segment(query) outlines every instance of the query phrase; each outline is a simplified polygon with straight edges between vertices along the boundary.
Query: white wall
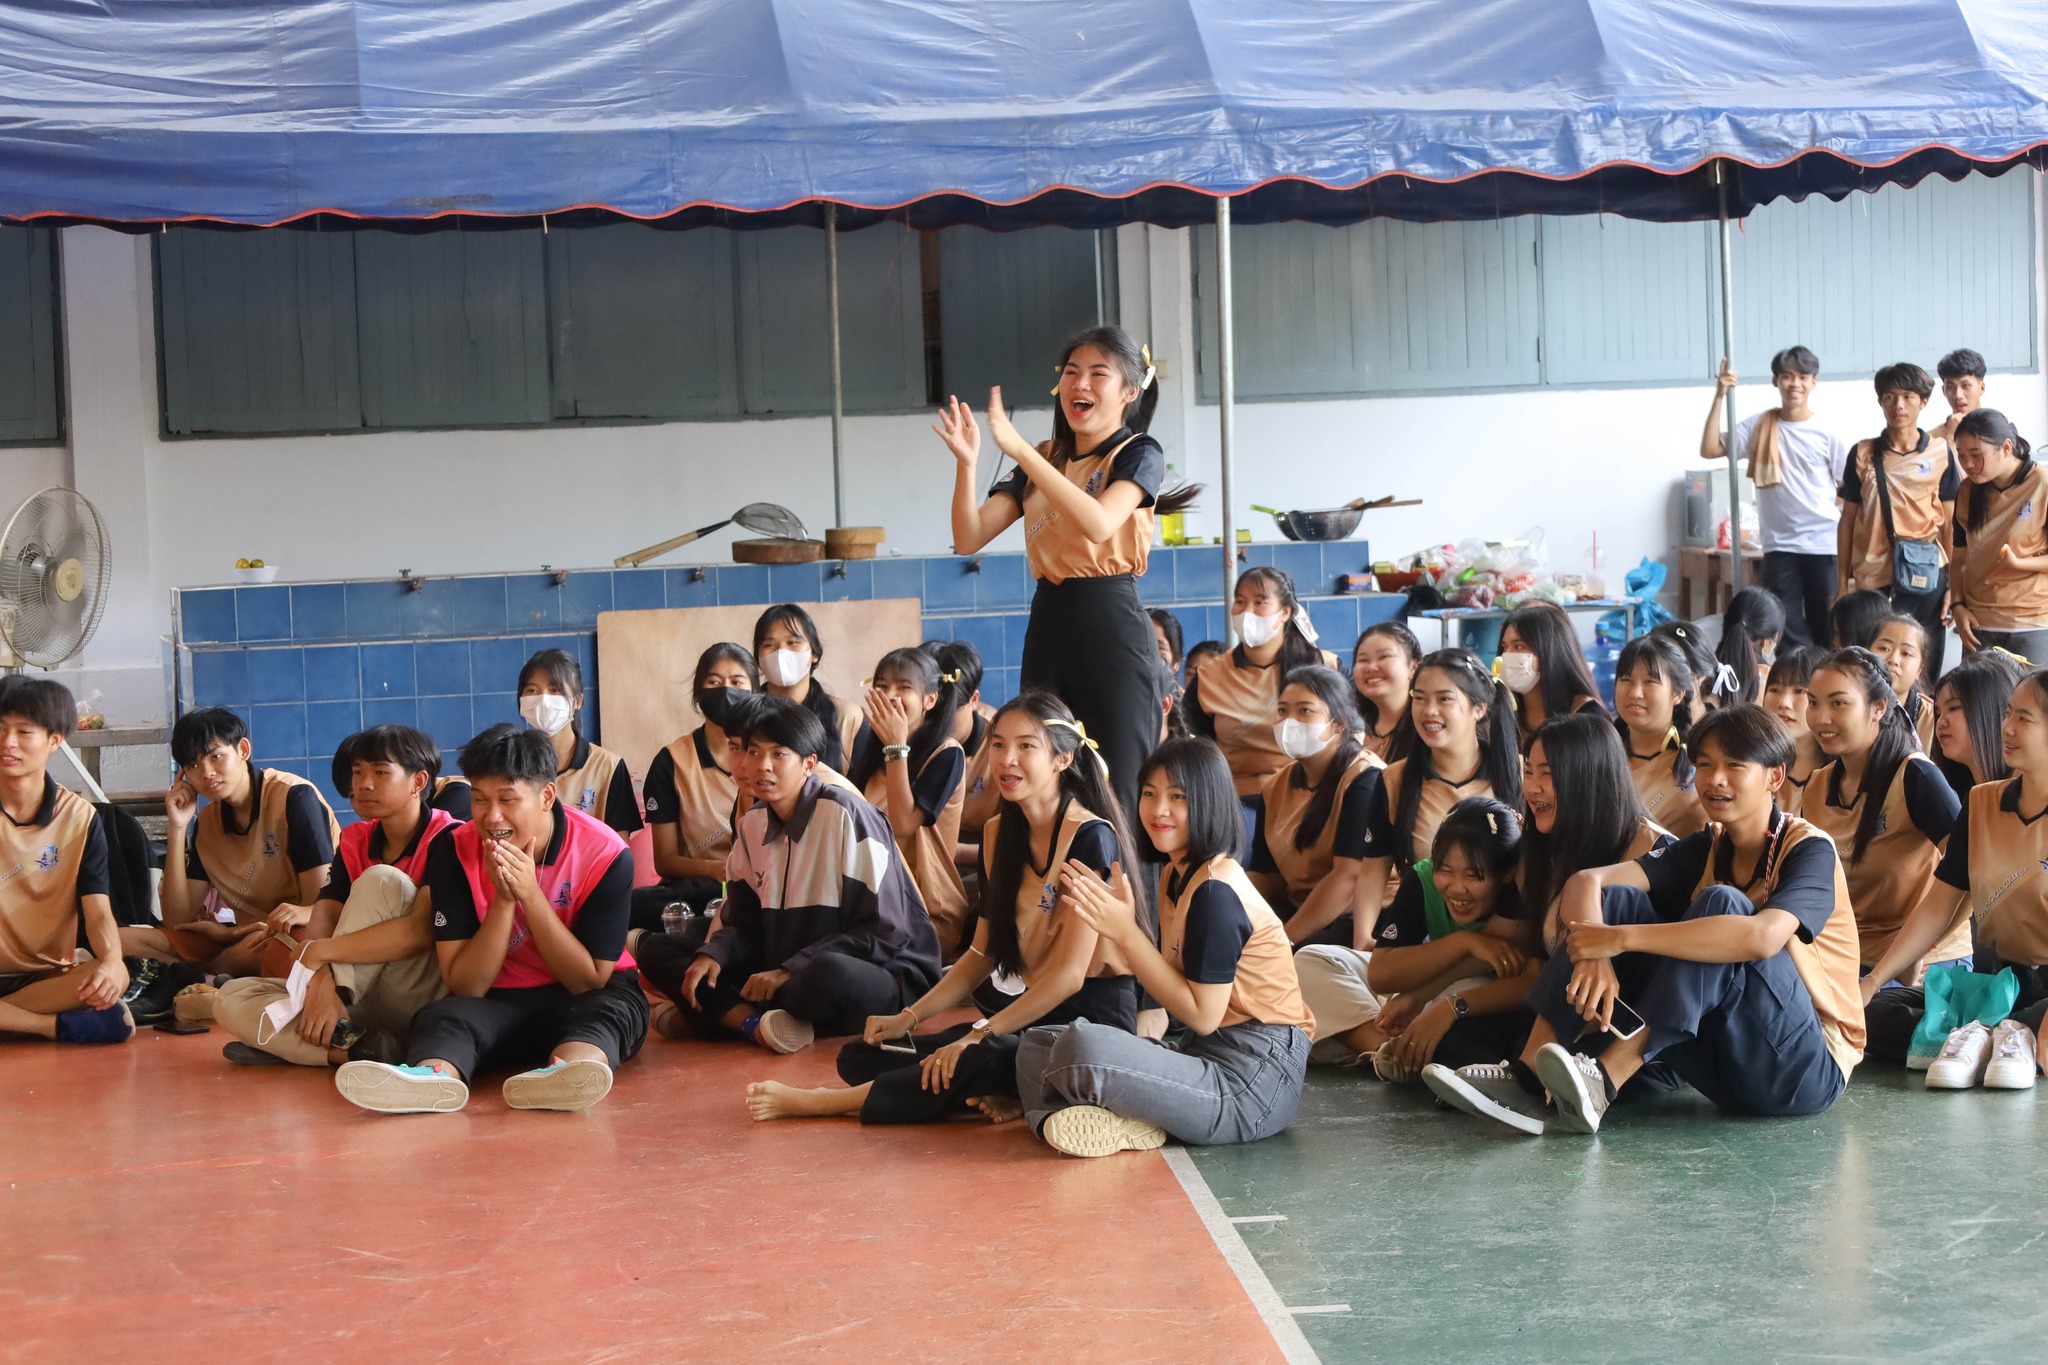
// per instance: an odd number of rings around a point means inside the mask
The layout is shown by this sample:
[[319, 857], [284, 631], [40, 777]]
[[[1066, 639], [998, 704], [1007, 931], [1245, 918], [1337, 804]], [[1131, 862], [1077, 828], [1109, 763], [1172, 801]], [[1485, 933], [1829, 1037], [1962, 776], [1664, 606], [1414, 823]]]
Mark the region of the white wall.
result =
[[[171, 442], [159, 438], [148, 238], [88, 227], [66, 228], [62, 244], [70, 447], [0, 452], [0, 504], [73, 476], [107, 519], [115, 553], [115, 592], [77, 684], [102, 689], [117, 723], [162, 718], [158, 638], [168, 631], [171, 586], [223, 582], [237, 556], [262, 556], [291, 580], [595, 566], [761, 499], [790, 505], [816, 534], [833, 522], [829, 425], [824, 419]], [[1669, 551], [1674, 480], [1693, 465], [1709, 388], [1552, 391], [1238, 406], [1235, 486], [1238, 524], [1266, 541], [1278, 533], [1251, 505], [1328, 507], [1361, 495], [1424, 499], [1422, 507], [1367, 514], [1362, 531], [1383, 559], [1436, 543], [1546, 529], [1556, 568], [1576, 567], [1596, 530], [1614, 571]], [[1119, 230], [1121, 304], [1126, 325], [1153, 344], [1165, 398], [1154, 427], [1181, 473], [1211, 485], [1190, 527], [1199, 534], [1218, 532], [1216, 408], [1194, 404], [1189, 233], [1131, 226]], [[921, 414], [847, 420], [848, 521], [884, 525], [901, 553], [946, 552], [952, 464]], [[2038, 375], [1994, 377], [1990, 397], [2027, 432], [2048, 432], [2048, 393]], [[1850, 435], [1876, 429], [1877, 408], [1865, 385], [1831, 382], [1815, 398], [1821, 417]], [[727, 530], [662, 562], [717, 562], [727, 557]], [[1770, 389], [1747, 385], [1737, 395], [1745, 413], [1774, 400]], [[1048, 413], [1026, 420], [1026, 435], [1042, 434]]]

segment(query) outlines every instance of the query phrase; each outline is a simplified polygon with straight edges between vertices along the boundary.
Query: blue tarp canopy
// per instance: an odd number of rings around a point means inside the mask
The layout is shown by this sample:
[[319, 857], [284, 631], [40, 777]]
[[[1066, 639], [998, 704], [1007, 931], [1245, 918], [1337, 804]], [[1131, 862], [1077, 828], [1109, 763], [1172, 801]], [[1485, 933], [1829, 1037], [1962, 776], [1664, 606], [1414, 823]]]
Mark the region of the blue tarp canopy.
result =
[[1736, 215], [1764, 201], [2040, 162], [2048, 140], [2048, 3], [2016, 0], [1003, 0], [104, 0], [12, 0], [0, 8], [0, 217], [277, 224], [323, 213], [382, 219], [607, 212], [675, 222], [815, 220], [819, 201], [840, 203], [848, 227], [884, 214], [924, 225], [1209, 221], [1214, 195], [1233, 195], [1238, 221], [1472, 218], [1595, 210], [1653, 219], [1710, 218], [1718, 207], [1712, 162], [1726, 159]]

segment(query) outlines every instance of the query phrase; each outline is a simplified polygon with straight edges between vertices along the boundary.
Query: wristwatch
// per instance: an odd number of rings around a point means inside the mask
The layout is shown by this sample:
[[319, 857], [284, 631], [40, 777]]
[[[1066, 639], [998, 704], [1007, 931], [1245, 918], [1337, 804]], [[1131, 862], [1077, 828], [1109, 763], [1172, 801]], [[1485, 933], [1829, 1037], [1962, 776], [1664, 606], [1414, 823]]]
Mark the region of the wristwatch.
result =
[[975, 1020], [969, 1027], [968, 1038], [972, 1041], [978, 1042], [992, 1035], [992, 1022], [990, 1018], [984, 1017]]
[[1470, 1008], [1468, 1000], [1460, 993], [1450, 995], [1456, 1019], [1462, 1020], [1470, 1016]]

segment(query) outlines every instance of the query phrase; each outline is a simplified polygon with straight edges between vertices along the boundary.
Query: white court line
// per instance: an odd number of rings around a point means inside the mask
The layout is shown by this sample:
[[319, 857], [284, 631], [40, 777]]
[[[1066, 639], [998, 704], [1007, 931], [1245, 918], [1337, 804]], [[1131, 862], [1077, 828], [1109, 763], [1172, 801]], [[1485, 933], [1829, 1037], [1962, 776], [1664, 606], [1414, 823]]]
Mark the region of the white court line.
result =
[[1267, 1214], [1263, 1215], [1231, 1216], [1228, 1221], [1235, 1225], [1254, 1223], [1272, 1223], [1283, 1222], [1287, 1220], [1287, 1216], [1280, 1214]]
[[1348, 1314], [1352, 1307], [1348, 1304], [1324, 1304], [1322, 1305], [1309, 1305], [1293, 1307], [1287, 1311], [1295, 1315], [1324, 1314]]
[[1288, 1365], [1319, 1365], [1319, 1359], [1296, 1322], [1183, 1147], [1171, 1145], [1162, 1154], [1221, 1253], [1263, 1319]]

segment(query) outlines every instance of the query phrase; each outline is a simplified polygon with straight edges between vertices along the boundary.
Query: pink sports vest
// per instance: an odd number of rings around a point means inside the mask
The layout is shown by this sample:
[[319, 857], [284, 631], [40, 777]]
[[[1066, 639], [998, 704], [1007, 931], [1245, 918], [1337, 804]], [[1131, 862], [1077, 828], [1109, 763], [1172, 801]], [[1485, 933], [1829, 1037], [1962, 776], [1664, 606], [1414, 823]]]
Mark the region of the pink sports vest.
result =
[[[564, 845], [556, 862], [535, 867], [538, 885], [566, 926], [572, 927], [586, 897], [627, 845], [609, 826], [571, 807], [561, 806], [566, 824]], [[492, 988], [520, 988], [549, 985], [557, 981], [523, 924], [514, 927], [504, 962]], [[456, 852], [468, 881], [480, 921], [487, 916], [495, 893], [480, 856], [480, 836], [474, 821], [460, 823], [452, 836]], [[615, 967], [628, 970], [636, 966], [629, 953], [622, 953]]]
[[[423, 884], [428, 852], [435, 838], [447, 827], [458, 822], [445, 810], [430, 808], [426, 811], [427, 823], [410, 856], [391, 864], [417, 885]], [[378, 864], [369, 856], [370, 834], [382, 822], [359, 822], [343, 829], [337, 846], [351, 881], [359, 879], [367, 869]]]

